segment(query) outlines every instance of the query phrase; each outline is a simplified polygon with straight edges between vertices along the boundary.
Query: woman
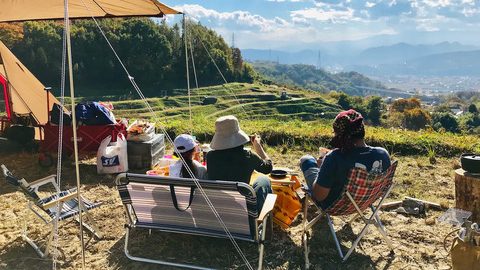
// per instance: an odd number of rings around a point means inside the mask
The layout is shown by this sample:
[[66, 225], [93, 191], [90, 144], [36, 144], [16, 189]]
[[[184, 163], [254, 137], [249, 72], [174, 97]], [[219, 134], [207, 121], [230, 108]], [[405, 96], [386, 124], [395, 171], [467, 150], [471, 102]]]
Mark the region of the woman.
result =
[[[218, 118], [215, 124], [216, 131], [210, 145], [212, 151], [208, 152], [207, 157], [207, 166], [209, 170], [209, 179], [216, 180], [243, 182], [249, 184], [252, 173], [255, 170], [262, 173], [267, 174], [272, 171], [272, 162], [261, 145], [261, 141], [260, 136], [254, 136], [251, 138], [243, 131], [240, 128], [238, 120], [235, 116], [230, 115]], [[268, 193], [272, 193], [271, 185], [267, 176], [261, 176], [254, 181], [253, 186], [256, 193], [258, 210], [260, 211]], [[251, 142], [255, 153], [251, 152], [250, 150], [244, 149], [244, 145]]]
[[177, 155], [181, 155], [181, 158], [175, 163], [169, 167], [169, 176], [173, 177], [188, 178], [192, 178], [190, 173], [188, 172], [187, 168], [191, 169], [190, 170], [197, 179], [207, 179], [207, 168], [197, 161], [193, 159], [194, 155], [198, 152], [197, 149], [197, 143], [194, 138], [190, 135], [186, 134], [181, 134], [175, 138], [174, 142], [175, 152]]

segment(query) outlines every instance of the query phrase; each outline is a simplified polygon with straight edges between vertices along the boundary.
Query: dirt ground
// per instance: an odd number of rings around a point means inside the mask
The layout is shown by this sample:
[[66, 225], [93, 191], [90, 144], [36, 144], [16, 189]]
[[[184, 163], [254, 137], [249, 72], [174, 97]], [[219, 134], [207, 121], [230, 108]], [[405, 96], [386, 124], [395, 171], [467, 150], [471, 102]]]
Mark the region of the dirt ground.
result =
[[[312, 228], [310, 244], [311, 248], [310, 259], [314, 269], [450, 269], [451, 265], [449, 257], [443, 246], [444, 237], [453, 229], [450, 225], [440, 224], [435, 219], [443, 213], [428, 209], [426, 217], [419, 218], [400, 215], [393, 212], [382, 212], [381, 217], [395, 246], [395, 254], [391, 254], [386, 244], [373, 227], [347, 262], [343, 264], [337, 255], [333, 240], [324, 220]], [[124, 242], [124, 211], [117, 191], [114, 184], [114, 177], [97, 175], [93, 159], [81, 161], [82, 188], [84, 196], [89, 199], [104, 202], [103, 206], [91, 212], [105, 238], [96, 241], [86, 232], [86, 269], [168, 269], [157, 265], [135, 262], [127, 259], [123, 252]], [[21, 230], [24, 222], [30, 223], [29, 234], [44, 244], [49, 228], [41, 223], [26, 207], [27, 201], [24, 195], [1, 179], [0, 184], [0, 269], [51, 269], [53, 263], [51, 258], [40, 259], [35, 252], [21, 237]], [[152, 258], [184, 262], [194, 262], [204, 266], [223, 269], [246, 269], [229, 241], [216, 239], [178, 235], [169, 235], [159, 232], [135, 231], [131, 239], [130, 250], [133, 255], [143, 255]], [[438, 158], [436, 165], [431, 165], [426, 157], [396, 157], [399, 161], [395, 182], [395, 188], [389, 200], [401, 199], [405, 196], [412, 196], [452, 206], [454, 202], [454, 169], [457, 164], [457, 160]], [[286, 232], [275, 226], [272, 240], [266, 243], [265, 264], [267, 269], [304, 269], [303, 248], [301, 242], [302, 216], [301, 213]], [[61, 255], [56, 264], [57, 269], [81, 269], [81, 254], [78, 225], [75, 221], [62, 223], [58, 243]], [[37, 165], [37, 154], [25, 153], [8, 154], [0, 152], [0, 164], [4, 164], [17, 175], [31, 181], [55, 173], [55, 168], [45, 169]], [[350, 226], [343, 221], [349, 218], [335, 218], [334, 218], [343, 249], [347, 251], [362, 225], [356, 221]], [[280, 154], [281, 149], [270, 148], [269, 151], [276, 166], [295, 168], [297, 159], [303, 154], [299, 151], [284, 151]], [[71, 161], [64, 161], [62, 188], [74, 187], [74, 168]], [[239, 242], [240, 246], [255, 268], [258, 253], [255, 245]], [[426, 220], [435, 221], [433, 225], [427, 225]]]

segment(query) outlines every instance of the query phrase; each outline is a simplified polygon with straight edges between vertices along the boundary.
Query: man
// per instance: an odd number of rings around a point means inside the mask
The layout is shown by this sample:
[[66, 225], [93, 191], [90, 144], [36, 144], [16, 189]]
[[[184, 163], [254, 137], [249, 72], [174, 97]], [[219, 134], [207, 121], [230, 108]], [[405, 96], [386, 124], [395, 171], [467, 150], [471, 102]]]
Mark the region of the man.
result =
[[363, 118], [361, 114], [352, 109], [339, 113], [336, 117], [333, 124], [334, 136], [330, 143], [334, 149], [328, 152], [325, 156], [321, 155], [318, 160], [309, 155], [303, 156], [300, 161], [300, 166], [313, 197], [322, 208], [326, 209], [334, 203], [340, 196], [347, 181], [348, 174], [351, 169], [355, 167], [363, 168], [370, 172], [384, 172], [390, 165], [390, 158], [388, 153], [384, 148], [367, 146], [365, 142], [365, 130], [363, 122]]
[[[259, 136], [253, 136], [250, 138], [245, 132], [240, 129], [238, 119], [234, 116], [229, 115], [217, 119], [215, 123], [216, 130], [210, 145], [212, 151], [208, 152], [207, 159], [208, 177], [212, 180], [219, 180], [243, 182], [249, 184], [252, 173], [255, 170], [262, 173], [267, 174], [271, 172], [273, 167], [272, 162], [264, 150], [261, 144], [261, 140]], [[260, 211], [268, 193], [272, 193], [271, 184], [267, 176], [261, 176], [254, 181], [253, 186], [256, 193], [258, 210]], [[250, 141], [255, 153], [243, 147]]]

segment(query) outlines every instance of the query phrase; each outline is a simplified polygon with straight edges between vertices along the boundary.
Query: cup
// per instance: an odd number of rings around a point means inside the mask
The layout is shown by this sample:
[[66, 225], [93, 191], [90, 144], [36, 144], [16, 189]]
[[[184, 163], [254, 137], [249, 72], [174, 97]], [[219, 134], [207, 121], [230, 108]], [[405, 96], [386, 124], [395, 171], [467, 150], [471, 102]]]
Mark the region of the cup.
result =
[[320, 147], [319, 150], [319, 158], [324, 158], [330, 150], [330, 149], [324, 147]]

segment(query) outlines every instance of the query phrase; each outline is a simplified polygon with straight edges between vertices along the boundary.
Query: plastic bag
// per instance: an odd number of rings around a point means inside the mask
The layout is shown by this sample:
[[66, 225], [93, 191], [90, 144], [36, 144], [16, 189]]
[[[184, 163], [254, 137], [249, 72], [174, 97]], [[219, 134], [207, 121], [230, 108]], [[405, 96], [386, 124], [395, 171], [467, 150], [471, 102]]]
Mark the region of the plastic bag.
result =
[[106, 137], [101, 143], [98, 149], [97, 154], [97, 174], [112, 174], [124, 172], [128, 171], [127, 143], [124, 135], [120, 133], [117, 137], [117, 141], [112, 143], [111, 143], [111, 136]]

